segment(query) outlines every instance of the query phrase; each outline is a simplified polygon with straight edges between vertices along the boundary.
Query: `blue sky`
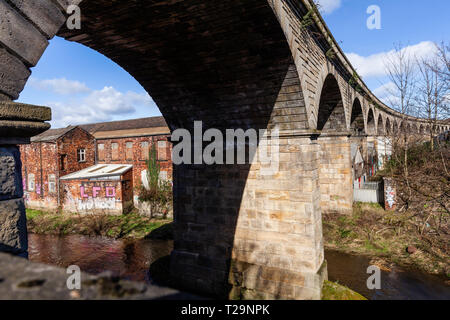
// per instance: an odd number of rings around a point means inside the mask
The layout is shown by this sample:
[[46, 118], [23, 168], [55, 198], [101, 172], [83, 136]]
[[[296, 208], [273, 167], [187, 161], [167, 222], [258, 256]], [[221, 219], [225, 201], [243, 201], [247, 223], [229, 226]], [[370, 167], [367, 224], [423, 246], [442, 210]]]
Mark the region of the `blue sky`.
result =
[[[32, 75], [18, 101], [33, 104], [51, 106], [53, 111], [53, 128], [83, 123], [117, 120], [159, 115], [159, 110], [151, 98], [139, 84], [126, 71], [104, 56], [82, 45], [55, 37], [36, 67], [32, 69]], [[450, 41], [450, 20], [447, 15], [450, 10], [450, 0], [440, 0], [423, 1], [415, 0], [320, 0], [324, 18], [333, 34], [370, 89], [381, 98], [388, 98], [389, 81], [385, 76], [383, 61], [395, 43], [401, 43], [416, 56], [425, 57], [433, 54], [434, 47], [431, 42]], [[366, 11], [370, 5], [378, 5], [381, 11], [381, 30], [369, 30], [365, 24], [369, 16]]]

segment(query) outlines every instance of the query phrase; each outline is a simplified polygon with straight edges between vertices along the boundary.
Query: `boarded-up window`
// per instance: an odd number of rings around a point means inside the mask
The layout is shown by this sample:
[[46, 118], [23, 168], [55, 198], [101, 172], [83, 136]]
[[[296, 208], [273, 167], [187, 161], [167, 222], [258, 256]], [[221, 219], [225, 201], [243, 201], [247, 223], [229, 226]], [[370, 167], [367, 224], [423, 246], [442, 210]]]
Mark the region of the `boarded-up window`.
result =
[[119, 158], [119, 152], [118, 143], [112, 143], [111, 146], [112, 155], [110, 156], [112, 156], [112, 160], [118, 160]]
[[33, 174], [29, 174], [28, 177], [28, 191], [35, 191], [35, 175]]
[[51, 173], [48, 177], [48, 183], [49, 193], [56, 193], [56, 175], [52, 174]]
[[141, 145], [141, 160], [148, 160], [149, 158], [149, 142], [142, 142]]
[[126, 145], [126, 159], [129, 160], [133, 160], [133, 143], [131, 142], [127, 142]]
[[100, 161], [104, 161], [105, 159], [105, 145], [103, 144], [98, 144], [98, 160]]
[[158, 160], [167, 160], [167, 145], [166, 141], [158, 141]]

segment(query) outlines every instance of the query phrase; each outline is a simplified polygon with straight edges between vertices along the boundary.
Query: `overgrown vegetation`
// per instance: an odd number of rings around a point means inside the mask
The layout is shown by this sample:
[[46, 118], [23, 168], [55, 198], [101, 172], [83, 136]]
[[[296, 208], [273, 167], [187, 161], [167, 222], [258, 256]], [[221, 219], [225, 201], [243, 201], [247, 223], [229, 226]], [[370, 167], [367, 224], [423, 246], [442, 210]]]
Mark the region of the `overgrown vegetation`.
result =
[[[417, 143], [408, 147], [408, 156], [403, 158], [403, 150], [395, 148], [391, 160], [387, 162], [384, 171], [379, 171], [376, 178], [384, 176], [393, 178], [396, 184], [397, 194], [397, 210], [393, 212], [386, 212], [379, 205], [355, 204], [353, 214], [349, 216], [338, 216], [330, 214], [324, 214], [324, 235], [328, 247], [349, 252], [360, 253], [383, 258], [387, 261], [406, 266], [413, 266], [424, 271], [435, 274], [444, 274], [450, 277], [450, 176], [448, 172], [448, 166], [450, 162], [450, 146], [448, 142], [440, 144], [432, 151], [429, 143]], [[412, 246], [418, 249], [416, 253], [410, 254], [405, 251], [408, 246]], [[405, 175], [405, 160], [406, 158], [409, 174]]]
[[139, 187], [139, 200], [150, 205], [150, 217], [152, 218], [156, 215], [162, 215], [165, 219], [167, 216], [173, 199], [172, 192], [172, 185], [170, 181], [165, 181], [160, 178], [160, 166], [158, 162], [155, 144], [153, 144], [149, 152], [149, 159], [147, 162], [147, 177], [148, 185], [141, 184]]
[[[378, 265], [387, 265], [394, 263], [404, 267], [412, 267], [432, 274], [449, 275], [448, 252], [447, 244], [443, 241], [429, 243], [428, 238], [422, 236], [417, 227], [417, 223], [414, 218], [415, 214], [411, 212], [401, 214], [397, 212], [387, 212], [378, 205], [356, 203], [354, 207], [353, 214], [346, 216], [325, 213], [323, 217], [325, 248], [351, 253], [366, 255], [376, 259]], [[405, 250], [412, 245], [418, 249], [416, 253], [410, 254]]]
[[[130, 238], [135, 239], [148, 238], [152, 238], [154, 232], [158, 238], [164, 238], [164, 234], [171, 232], [171, 227], [165, 225], [171, 225], [172, 220], [162, 219], [153, 219], [132, 213], [126, 215], [114, 216], [102, 214], [94, 215], [65, 214], [57, 213], [50, 213], [34, 210], [27, 210], [28, 229], [30, 233], [42, 234], [61, 235], [78, 234], [90, 236], [101, 236], [115, 238]], [[162, 226], [165, 230], [159, 231]]]

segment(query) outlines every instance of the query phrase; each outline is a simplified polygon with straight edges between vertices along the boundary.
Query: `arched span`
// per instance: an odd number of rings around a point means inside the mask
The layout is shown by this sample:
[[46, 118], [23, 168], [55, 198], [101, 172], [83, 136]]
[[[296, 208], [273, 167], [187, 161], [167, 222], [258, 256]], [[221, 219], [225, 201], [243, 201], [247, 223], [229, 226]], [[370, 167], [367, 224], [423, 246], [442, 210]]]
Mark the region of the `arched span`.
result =
[[385, 124], [382, 117], [381, 113], [379, 113], [377, 123], [377, 135], [382, 136], [386, 134], [386, 131]]
[[385, 131], [387, 135], [391, 134], [392, 132], [392, 128], [391, 119], [390, 121], [389, 117], [386, 117], [385, 124]]
[[330, 73], [325, 79], [321, 92], [318, 112], [317, 129], [326, 132], [341, 132], [346, 130], [346, 123], [345, 112], [341, 92], [336, 78]]
[[376, 134], [376, 130], [375, 117], [373, 109], [371, 106], [369, 106], [366, 119], [366, 130], [367, 134], [371, 135], [375, 135]]
[[364, 116], [363, 111], [360, 100], [357, 98], [355, 98], [352, 108], [350, 127], [354, 135], [358, 135], [365, 134]]

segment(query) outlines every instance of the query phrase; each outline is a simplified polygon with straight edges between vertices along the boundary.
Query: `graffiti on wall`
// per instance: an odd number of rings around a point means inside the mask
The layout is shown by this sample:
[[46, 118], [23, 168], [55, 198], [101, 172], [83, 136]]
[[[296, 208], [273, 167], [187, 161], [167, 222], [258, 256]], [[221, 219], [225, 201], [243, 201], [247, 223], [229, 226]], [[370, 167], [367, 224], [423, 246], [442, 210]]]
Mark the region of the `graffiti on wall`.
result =
[[90, 195], [85, 187], [86, 186], [81, 186], [80, 189], [80, 194], [82, 198], [88, 198], [92, 197], [93, 198], [98, 198], [99, 194], [104, 190], [104, 192], [106, 196], [106, 198], [115, 198], [116, 196], [116, 188], [114, 187], [107, 187], [103, 188], [98, 186], [92, 187], [92, 192]]
[[78, 210], [82, 211], [93, 210], [100, 210], [115, 209], [116, 207], [116, 199], [114, 198], [88, 198], [90, 199], [85, 199], [83, 200], [79, 199], [78, 202]]
[[385, 194], [386, 200], [387, 205], [388, 203], [389, 208], [393, 208], [393, 207], [395, 203], [395, 190], [390, 186], [389, 185], [386, 189], [386, 196]]
[[78, 199], [77, 204], [78, 210], [82, 211], [95, 210], [106, 210], [110, 209], [112, 210], [116, 208], [116, 187], [112, 186], [94, 186], [89, 188], [84, 185], [80, 186], [80, 199]]

